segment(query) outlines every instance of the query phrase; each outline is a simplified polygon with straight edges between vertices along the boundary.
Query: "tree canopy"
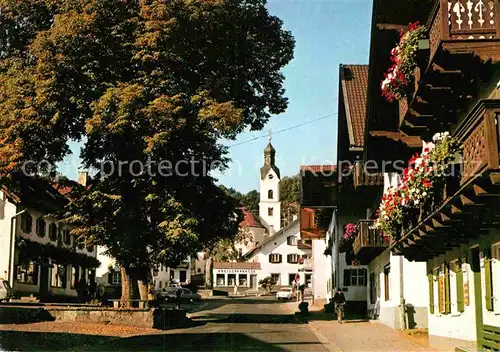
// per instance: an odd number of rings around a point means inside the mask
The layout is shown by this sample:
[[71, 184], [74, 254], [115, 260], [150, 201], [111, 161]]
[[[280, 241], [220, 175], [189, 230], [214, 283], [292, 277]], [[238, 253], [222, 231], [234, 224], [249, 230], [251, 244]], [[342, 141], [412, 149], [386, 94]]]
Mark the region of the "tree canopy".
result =
[[299, 213], [300, 195], [300, 176], [299, 174], [289, 177], [287, 176], [282, 178], [280, 182], [280, 200], [282, 204], [282, 211], [286, 217], [289, 213], [291, 215], [295, 215]]
[[63, 218], [75, 227], [74, 233], [106, 246], [122, 266], [151, 265], [157, 262], [173, 265], [210, 242], [235, 235], [241, 216], [237, 213], [238, 201], [216, 186], [210, 172], [228, 167], [227, 149], [219, 142], [222, 138], [233, 139], [246, 128], [261, 130], [272, 114], [282, 113], [287, 107], [281, 70], [293, 57], [294, 40], [278, 18], [269, 14], [264, 0], [0, 0], [0, 176], [5, 177], [30, 161], [31, 170], [37, 165], [54, 165], [69, 154], [68, 140], [86, 138], [80, 155], [85, 167], [99, 172], [88, 187], [73, 186], [71, 203]]

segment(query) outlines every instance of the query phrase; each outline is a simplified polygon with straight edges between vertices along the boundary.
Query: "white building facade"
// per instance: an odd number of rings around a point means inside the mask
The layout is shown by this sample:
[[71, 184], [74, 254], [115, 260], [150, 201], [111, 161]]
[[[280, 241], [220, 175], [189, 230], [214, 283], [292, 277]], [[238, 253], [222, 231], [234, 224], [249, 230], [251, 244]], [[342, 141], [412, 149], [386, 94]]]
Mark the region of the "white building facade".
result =
[[[60, 223], [54, 218], [46, 216], [57, 208], [62, 209], [67, 199], [45, 180], [24, 176], [19, 176], [19, 193], [12, 192], [6, 187], [2, 187], [0, 194], [0, 279], [8, 280], [15, 294], [21, 296], [32, 295], [42, 300], [54, 300], [78, 297], [79, 285], [82, 281], [88, 283], [95, 280], [95, 271], [98, 264], [96, 246], [91, 245], [87, 246], [70, 234], [70, 228]], [[51, 207], [49, 211], [47, 204]]]

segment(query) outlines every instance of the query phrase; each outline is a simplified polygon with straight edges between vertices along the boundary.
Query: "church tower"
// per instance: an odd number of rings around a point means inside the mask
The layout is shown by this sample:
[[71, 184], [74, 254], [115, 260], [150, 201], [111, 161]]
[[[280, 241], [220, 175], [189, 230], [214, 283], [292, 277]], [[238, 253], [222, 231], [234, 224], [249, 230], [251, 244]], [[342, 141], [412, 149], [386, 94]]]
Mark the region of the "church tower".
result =
[[279, 189], [280, 179], [280, 172], [278, 168], [275, 164], [275, 156], [276, 152], [271, 143], [271, 137], [270, 135], [268, 144], [264, 151], [264, 165], [260, 170], [260, 192], [259, 215], [269, 226], [269, 231], [271, 235], [281, 229], [281, 206]]

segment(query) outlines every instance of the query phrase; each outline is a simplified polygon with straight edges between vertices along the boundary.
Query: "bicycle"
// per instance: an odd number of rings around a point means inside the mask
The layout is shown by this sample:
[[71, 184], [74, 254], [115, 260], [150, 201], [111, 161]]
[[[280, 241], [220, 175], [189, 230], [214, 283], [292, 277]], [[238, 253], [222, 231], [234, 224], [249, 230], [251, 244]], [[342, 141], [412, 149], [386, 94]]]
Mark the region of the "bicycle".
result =
[[339, 324], [342, 324], [342, 320], [344, 315], [344, 307], [345, 303], [335, 303], [335, 311], [337, 315], [337, 319]]

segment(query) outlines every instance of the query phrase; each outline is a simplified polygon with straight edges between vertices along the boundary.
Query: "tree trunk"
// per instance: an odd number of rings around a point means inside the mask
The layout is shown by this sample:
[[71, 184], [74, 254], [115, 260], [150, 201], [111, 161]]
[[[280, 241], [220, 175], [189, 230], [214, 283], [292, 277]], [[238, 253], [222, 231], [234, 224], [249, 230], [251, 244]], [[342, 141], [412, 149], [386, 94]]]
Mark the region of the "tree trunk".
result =
[[143, 300], [148, 301], [149, 282], [152, 281], [151, 278], [151, 272], [149, 268], [138, 268], [137, 271], [137, 282], [139, 291], [140, 299]]
[[206, 259], [205, 264], [205, 283], [208, 288], [212, 288], [211, 268], [211, 264], [212, 258], [210, 257]]
[[121, 267], [122, 288], [121, 305], [122, 308], [130, 308], [131, 306], [131, 302], [133, 290], [132, 289], [132, 283], [131, 279], [130, 270], [123, 267]]

